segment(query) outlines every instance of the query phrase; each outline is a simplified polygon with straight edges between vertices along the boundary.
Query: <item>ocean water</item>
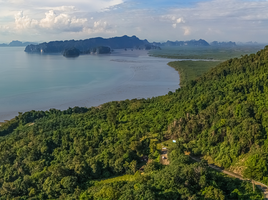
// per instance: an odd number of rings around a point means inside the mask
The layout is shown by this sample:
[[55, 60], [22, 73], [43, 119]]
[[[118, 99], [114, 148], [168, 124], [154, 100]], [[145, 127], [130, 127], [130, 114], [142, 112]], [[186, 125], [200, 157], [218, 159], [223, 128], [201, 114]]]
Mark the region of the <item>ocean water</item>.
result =
[[137, 98], [147, 98], [166, 94], [170, 91], [175, 91], [179, 86], [179, 74], [172, 68], [166, 64], [172, 60], [168, 59], [149, 57], [146, 51], [139, 50], [129, 51], [118, 50], [109, 55], [83, 55], [76, 58], [66, 58], [58, 54], [29, 54], [24, 52], [24, 48], [20, 47], [0, 47], [0, 121], [9, 120], [18, 114], [18, 112], [24, 112], [32, 110], [46, 110], [53, 108], [64, 110], [69, 107], [80, 106], [90, 107], [99, 105], [106, 102]]

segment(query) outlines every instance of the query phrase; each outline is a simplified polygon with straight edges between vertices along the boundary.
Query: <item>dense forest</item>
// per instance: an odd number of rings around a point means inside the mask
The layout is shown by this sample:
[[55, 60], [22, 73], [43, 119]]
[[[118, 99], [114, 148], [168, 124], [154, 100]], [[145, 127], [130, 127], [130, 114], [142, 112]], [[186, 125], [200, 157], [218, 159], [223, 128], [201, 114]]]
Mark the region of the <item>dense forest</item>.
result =
[[[47, 111], [32, 111], [20, 114], [12, 120], [0, 126], [0, 199], [145, 199], [252, 199], [262, 199], [259, 191], [252, 192], [252, 184], [227, 177], [208, 168], [207, 161], [229, 169], [238, 170], [246, 178], [257, 180], [268, 185], [268, 173], [267, 169], [268, 153], [268, 142], [267, 138], [268, 124], [268, 106], [266, 101], [268, 94], [268, 46], [256, 54], [246, 55], [239, 59], [235, 58], [222, 63], [197, 79], [188, 83], [183, 87], [164, 96], [147, 99], [137, 99], [106, 103], [98, 107], [84, 108], [75, 107], [62, 111], [51, 109]], [[169, 148], [170, 165], [165, 166], [160, 165], [158, 143], [175, 138], [178, 142]], [[205, 160], [200, 163], [195, 163], [182, 153], [187, 151], [196, 156], [204, 156]], [[116, 177], [128, 174], [133, 178], [111, 181]], [[145, 166], [143, 175], [138, 170], [141, 166]], [[149, 158], [147, 164], [142, 158]]]

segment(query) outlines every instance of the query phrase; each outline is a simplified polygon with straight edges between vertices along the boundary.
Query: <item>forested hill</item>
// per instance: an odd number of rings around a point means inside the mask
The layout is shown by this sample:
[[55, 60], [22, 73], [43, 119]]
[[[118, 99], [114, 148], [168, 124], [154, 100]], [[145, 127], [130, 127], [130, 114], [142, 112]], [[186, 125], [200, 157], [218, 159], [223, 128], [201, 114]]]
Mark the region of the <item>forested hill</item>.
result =
[[55, 41], [47, 42], [36, 45], [29, 45], [25, 48], [25, 52], [34, 53], [41, 53], [39, 52], [48, 53], [60, 53], [64, 51], [65, 49], [76, 48], [83, 52], [87, 51], [93, 48], [97, 48], [99, 46], [108, 46], [113, 49], [137, 48], [146, 48], [153, 46], [146, 40], [141, 40], [135, 36], [129, 37], [125, 35], [126, 36], [119, 37], [115, 37], [106, 39], [99, 37], [95, 38], [91, 38], [83, 40], [77, 40]]
[[[268, 107], [267, 103], [268, 89], [268, 46], [256, 54], [248, 55], [226, 61], [199, 78], [174, 92], [167, 95], [149, 99], [133, 100], [106, 103], [97, 108], [73, 108], [63, 111], [52, 109], [46, 112], [36, 111], [21, 113], [14, 119], [0, 127], [0, 189], [1, 199], [61, 199], [142, 199], [199, 199], [262, 199], [259, 195], [258, 191], [254, 193], [250, 184], [225, 177], [208, 169], [206, 162], [193, 164], [182, 152], [189, 151], [192, 155], [203, 156], [210, 161], [227, 168], [238, 169], [245, 178], [252, 178], [268, 185], [268, 141], [267, 137], [268, 125]], [[159, 154], [158, 143], [170, 139], [177, 139], [178, 142], [169, 149], [170, 165], [165, 167], [159, 164]], [[137, 170], [143, 165], [147, 157], [151, 160], [145, 166], [145, 174], [141, 175]], [[128, 174], [131, 178], [109, 179], [107, 178]]]

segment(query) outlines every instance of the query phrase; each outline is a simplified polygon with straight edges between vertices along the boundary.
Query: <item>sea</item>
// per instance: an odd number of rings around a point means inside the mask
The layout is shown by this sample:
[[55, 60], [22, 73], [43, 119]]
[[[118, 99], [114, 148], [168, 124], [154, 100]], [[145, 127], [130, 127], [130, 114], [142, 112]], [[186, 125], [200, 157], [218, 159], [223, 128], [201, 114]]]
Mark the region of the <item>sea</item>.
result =
[[179, 75], [177, 71], [166, 64], [173, 59], [158, 58], [149, 56], [147, 51], [143, 50], [116, 50], [108, 55], [81, 55], [75, 58], [67, 58], [59, 54], [33, 54], [24, 52], [24, 47], [0, 47], [0, 122], [14, 118], [20, 112], [25, 112], [33, 110], [48, 110], [52, 108], [63, 110], [76, 106], [83, 107], [97, 106], [110, 101], [118, 101], [128, 99], [134, 99], [149, 98], [166, 94], [170, 91], [174, 91], [179, 88]]

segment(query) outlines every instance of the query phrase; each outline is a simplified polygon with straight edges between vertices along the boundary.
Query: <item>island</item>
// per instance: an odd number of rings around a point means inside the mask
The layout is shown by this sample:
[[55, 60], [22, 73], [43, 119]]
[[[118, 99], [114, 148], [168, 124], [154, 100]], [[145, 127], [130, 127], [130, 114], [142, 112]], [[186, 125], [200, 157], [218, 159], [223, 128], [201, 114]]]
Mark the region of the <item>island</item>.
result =
[[14, 40], [8, 44], [4, 43], [0, 44], [0, 47], [21, 47], [29, 45], [33, 44], [31, 45], [37, 45], [37, 43], [35, 42], [23, 42], [16, 40]]
[[63, 54], [63, 56], [68, 57], [78, 57], [80, 55], [80, 51], [79, 50], [75, 48], [70, 48], [72, 49], [66, 49]]
[[[67, 49], [75, 48], [79, 50], [81, 51], [79, 52], [88, 52], [95, 48], [97, 48], [103, 46], [108, 47], [112, 49], [127, 49], [132, 48], [139, 49], [145, 49], [145, 46], [151, 44], [146, 40], [140, 40], [138, 37], [134, 36], [131, 37], [127, 36], [124, 36], [120, 37], [116, 37], [105, 39], [100, 37], [87, 39], [85, 40], [77, 40], [55, 41], [47, 42], [36, 45], [30, 45], [26, 46], [25, 51], [25, 52], [32, 53], [62, 53]], [[102, 51], [106, 51], [104, 48], [100, 48], [98, 53], [102, 53]]]

